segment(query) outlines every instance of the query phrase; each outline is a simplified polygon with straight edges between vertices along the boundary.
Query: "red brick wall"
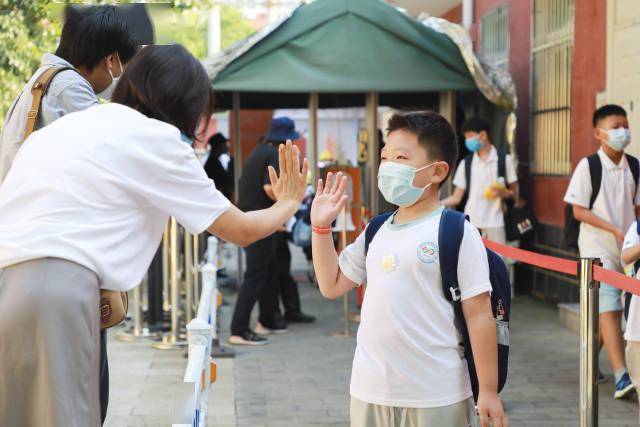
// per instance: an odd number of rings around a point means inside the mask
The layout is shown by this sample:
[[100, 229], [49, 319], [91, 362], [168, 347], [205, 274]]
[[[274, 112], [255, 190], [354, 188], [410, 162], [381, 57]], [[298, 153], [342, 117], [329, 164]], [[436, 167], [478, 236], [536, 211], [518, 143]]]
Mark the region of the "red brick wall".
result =
[[457, 24], [461, 24], [462, 22], [462, 6], [461, 4], [452, 8], [448, 11], [441, 15], [441, 18], [445, 19], [449, 21]]

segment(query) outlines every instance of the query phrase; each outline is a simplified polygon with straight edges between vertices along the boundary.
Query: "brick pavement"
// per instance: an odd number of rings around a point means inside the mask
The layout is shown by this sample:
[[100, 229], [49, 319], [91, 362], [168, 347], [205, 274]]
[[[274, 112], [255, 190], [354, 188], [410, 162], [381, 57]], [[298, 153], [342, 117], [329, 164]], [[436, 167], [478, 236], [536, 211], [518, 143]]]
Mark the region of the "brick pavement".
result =
[[[272, 337], [269, 345], [261, 348], [238, 348], [236, 359], [220, 361], [219, 369], [220, 381], [215, 385], [210, 397], [212, 416], [210, 425], [219, 426], [285, 427], [324, 426], [346, 426], [348, 422], [348, 384], [355, 339], [333, 337], [330, 333], [341, 330], [342, 314], [342, 301], [326, 301], [308, 284], [300, 284], [304, 310], [317, 315], [320, 321], [313, 325], [292, 325], [289, 333]], [[519, 297], [514, 300], [511, 331], [512, 345], [508, 385], [502, 394], [512, 426], [578, 426], [578, 337], [559, 325], [557, 308], [528, 297]], [[169, 425], [173, 409], [171, 396], [180, 380], [185, 364], [182, 352], [153, 350], [145, 343], [120, 343], [112, 340], [110, 350], [112, 365], [112, 401], [108, 427]], [[635, 401], [614, 401], [611, 369], [605, 359], [600, 364], [609, 381], [600, 387], [600, 426], [636, 426], [638, 406]], [[223, 306], [223, 322], [225, 339], [232, 305]], [[225, 290], [225, 301], [233, 303], [233, 294]], [[298, 261], [296, 268], [304, 266]]]

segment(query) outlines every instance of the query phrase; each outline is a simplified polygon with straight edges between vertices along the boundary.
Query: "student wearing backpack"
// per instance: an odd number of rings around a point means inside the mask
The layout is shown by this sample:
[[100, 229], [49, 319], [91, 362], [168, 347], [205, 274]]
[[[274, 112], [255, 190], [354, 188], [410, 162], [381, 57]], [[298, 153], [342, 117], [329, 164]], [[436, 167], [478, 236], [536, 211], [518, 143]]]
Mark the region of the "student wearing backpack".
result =
[[456, 171], [453, 182], [455, 189], [453, 195], [447, 198], [443, 202], [446, 207], [457, 207], [470, 217], [471, 223], [481, 230], [482, 236], [498, 243], [506, 244], [506, 234], [502, 202], [508, 200], [516, 200], [518, 193], [518, 180], [514, 164], [511, 155], [500, 151], [492, 144], [489, 137], [490, 129], [488, 122], [481, 118], [475, 117], [466, 121], [462, 129], [465, 139], [465, 146], [471, 153], [461, 162]]
[[326, 183], [319, 182], [311, 213], [314, 267], [321, 292], [327, 298], [337, 298], [367, 281], [367, 293], [363, 304], [351, 379], [351, 423], [352, 427], [401, 425], [418, 427], [427, 426], [452, 427], [477, 425], [471, 381], [464, 355], [459, 344], [462, 338], [456, 326], [456, 307], [461, 307], [473, 350], [479, 388], [477, 404], [481, 425], [488, 427], [490, 418], [497, 427], [509, 426], [499, 395], [496, 324], [492, 314], [490, 294], [492, 287], [486, 251], [479, 234], [469, 223], [458, 222], [464, 236], [459, 243], [459, 264], [453, 269], [455, 285], [459, 286], [456, 305], [448, 301], [443, 289], [439, 245], [440, 223], [445, 214], [438, 196], [439, 188], [446, 180], [457, 156], [457, 147], [453, 130], [442, 116], [429, 112], [395, 114], [388, 123], [388, 139], [382, 151], [378, 180], [379, 189], [387, 201], [400, 207], [395, 213], [387, 217], [367, 251], [365, 247], [366, 230], [338, 256], [333, 244], [331, 226], [345, 202], [346, 179], [339, 174], [335, 179], [329, 174]]
[[[594, 134], [601, 146], [597, 153], [581, 160], [576, 167], [563, 200], [571, 206], [575, 220], [580, 222], [578, 245], [580, 256], [599, 258], [605, 268], [622, 272], [620, 249], [624, 239], [624, 233], [633, 223], [637, 216], [640, 199], [637, 191], [638, 159], [625, 153], [624, 150], [630, 142], [629, 126], [626, 111], [618, 105], [605, 105], [595, 111], [593, 118]], [[622, 307], [620, 290], [605, 283], [601, 283], [599, 293], [599, 321], [604, 344], [614, 372], [616, 387], [614, 398], [623, 398], [634, 390], [625, 363], [624, 347], [621, 325]]]

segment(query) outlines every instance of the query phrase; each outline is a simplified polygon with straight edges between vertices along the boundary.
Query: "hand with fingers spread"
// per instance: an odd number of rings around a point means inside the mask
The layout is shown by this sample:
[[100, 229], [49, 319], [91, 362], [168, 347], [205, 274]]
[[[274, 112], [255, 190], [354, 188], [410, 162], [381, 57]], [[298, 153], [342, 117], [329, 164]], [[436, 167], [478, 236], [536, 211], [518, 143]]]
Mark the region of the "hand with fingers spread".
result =
[[333, 174], [329, 172], [325, 183], [320, 179], [318, 183], [316, 195], [313, 202], [311, 210], [311, 220], [313, 226], [320, 227], [329, 227], [337, 217], [348, 199], [345, 193], [347, 182], [347, 177], [340, 172], [333, 178]]
[[494, 427], [509, 427], [509, 422], [504, 410], [502, 403], [497, 393], [493, 392], [489, 393], [484, 393], [481, 391], [478, 397], [477, 407], [480, 420], [481, 427], [490, 427], [490, 419], [492, 422]]
[[291, 200], [300, 205], [306, 193], [307, 182], [308, 164], [305, 158], [302, 163], [302, 170], [300, 167], [300, 155], [298, 147], [293, 145], [291, 141], [287, 140], [286, 144], [279, 145], [279, 167], [280, 171], [279, 176], [273, 167], [269, 166], [269, 176], [272, 188], [277, 201]]

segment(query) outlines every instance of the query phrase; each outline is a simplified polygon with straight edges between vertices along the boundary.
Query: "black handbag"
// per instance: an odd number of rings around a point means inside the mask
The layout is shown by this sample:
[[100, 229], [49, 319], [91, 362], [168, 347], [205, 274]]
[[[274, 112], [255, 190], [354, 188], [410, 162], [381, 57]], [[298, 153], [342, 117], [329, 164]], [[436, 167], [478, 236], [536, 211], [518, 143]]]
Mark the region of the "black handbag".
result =
[[537, 225], [537, 221], [532, 211], [526, 206], [518, 206], [512, 203], [507, 206], [504, 217], [506, 236], [507, 241], [512, 241], [521, 240], [534, 232]]

